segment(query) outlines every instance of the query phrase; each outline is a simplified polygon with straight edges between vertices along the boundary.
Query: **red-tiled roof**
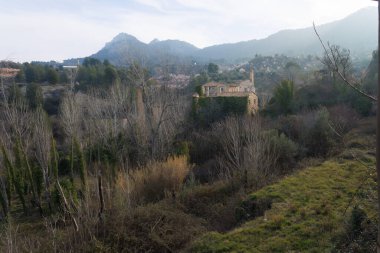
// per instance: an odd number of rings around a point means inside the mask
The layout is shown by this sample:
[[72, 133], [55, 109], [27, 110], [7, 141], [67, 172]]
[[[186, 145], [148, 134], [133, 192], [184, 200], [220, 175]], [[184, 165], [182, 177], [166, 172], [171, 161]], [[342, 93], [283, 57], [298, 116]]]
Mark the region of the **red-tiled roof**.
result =
[[0, 68], [0, 77], [15, 77], [20, 70], [19, 69], [9, 68]]

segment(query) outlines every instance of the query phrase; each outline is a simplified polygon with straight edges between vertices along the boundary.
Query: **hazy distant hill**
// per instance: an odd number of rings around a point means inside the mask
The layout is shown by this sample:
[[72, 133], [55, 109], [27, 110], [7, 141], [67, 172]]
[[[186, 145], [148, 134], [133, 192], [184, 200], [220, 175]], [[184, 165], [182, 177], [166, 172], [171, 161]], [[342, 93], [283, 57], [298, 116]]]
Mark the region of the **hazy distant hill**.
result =
[[[206, 59], [218, 59], [222, 58], [231, 60], [241, 58], [254, 56], [256, 54], [268, 55], [279, 54], [285, 54], [289, 56], [305, 55], [312, 54], [317, 54], [321, 53], [321, 46], [316, 36], [312, 27], [292, 30], [284, 30], [274, 34], [264, 39], [242, 42], [231, 44], [218, 45], [205, 48], [199, 51], [197, 56]], [[341, 20], [323, 25], [317, 27], [319, 33], [324, 41], [330, 41], [331, 44], [337, 44], [343, 47], [350, 49], [353, 55], [370, 55], [373, 50], [377, 47], [377, 8], [365, 8]]]
[[199, 49], [193, 45], [189, 43], [177, 40], [167, 40], [163, 41], [153, 40], [153, 41], [149, 43], [150, 49], [158, 51], [163, 53], [174, 54], [180, 56], [190, 56], [195, 54]]
[[120, 33], [111, 41], [106, 44], [104, 48], [103, 48], [98, 52], [91, 56], [100, 59], [109, 59], [113, 63], [119, 65], [123, 65], [127, 63], [127, 61], [131, 61], [134, 59], [142, 59], [149, 56], [148, 48], [150, 47], [146, 44], [141, 42], [133, 36], [125, 33]]
[[97, 58], [102, 60], [107, 59], [113, 63], [119, 65], [126, 65], [136, 60], [143, 61], [150, 65], [171, 63], [178, 63], [184, 61], [190, 61], [186, 58], [195, 54], [199, 49], [189, 43], [177, 40], [166, 40], [164, 41], [154, 40], [148, 44], [141, 42], [133, 36], [125, 33], [120, 33], [110, 42], [105, 45], [105, 47], [91, 57]]
[[[148, 64], [159, 64], [168, 63], [172, 64], [189, 62], [193, 60], [202, 61], [223, 60], [226, 62], [230, 62], [241, 59], [247, 59], [252, 58], [256, 54], [266, 55], [283, 54], [290, 56], [306, 55], [311, 54], [320, 54], [322, 50], [312, 27], [302, 29], [284, 30], [274, 34], [264, 39], [211, 46], [203, 49], [199, 49], [189, 43], [177, 40], [169, 40], [161, 41], [155, 40], [148, 44], [141, 42], [134, 37], [125, 33], [119, 34], [101, 50], [91, 57], [102, 59], [108, 59], [113, 63], [119, 65], [124, 65], [129, 63], [134, 60], [142, 60]], [[350, 49], [353, 56], [369, 56], [373, 50], [377, 47], [377, 9], [374, 7], [369, 7], [358, 11], [341, 20], [326, 24], [317, 27], [320, 34], [323, 40]]]

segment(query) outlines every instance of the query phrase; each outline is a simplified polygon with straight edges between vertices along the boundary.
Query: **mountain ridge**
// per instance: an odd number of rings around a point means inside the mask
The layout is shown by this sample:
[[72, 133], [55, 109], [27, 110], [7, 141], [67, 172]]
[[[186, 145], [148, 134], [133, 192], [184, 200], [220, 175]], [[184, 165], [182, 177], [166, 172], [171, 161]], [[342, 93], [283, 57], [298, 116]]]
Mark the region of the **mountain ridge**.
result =
[[[290, 56], [313, 55], [322, 53], [322, 48], [314, 31], [312, 26], [303, 28], [281, 30], [262, 39], [255, 39], [231, 43], [227, 43], [210, 46], [203, 48], [199, 48], [185, 41], [177, 40], [159, 40], [155, 39], [148, 43], [142, 42], [132, 35], [125, 33], [120, 33], [109, 42], [107, 42], [103, 48], [91, 56], [102, 60], [107, 59], [117, 65], [127, 65], [132, 61], [141, 60], [151, 65], [155, 65], [170, 62], [174, 64], [197, 61], [199, 62], [218, 61], [229, 63], [251, 58], [257, 54], [266, 55], [284, 54]], [[317, 26], [317, 30], [325, 42], [329, 41], [332, 44], [336, 44], [349, 49], [354, 57], [359, 57], [371, 55], [372, 51], [377, 48], [377, 9], [374, 7], [368, 7], [359, 10], [340, 20], [335, 21]]]

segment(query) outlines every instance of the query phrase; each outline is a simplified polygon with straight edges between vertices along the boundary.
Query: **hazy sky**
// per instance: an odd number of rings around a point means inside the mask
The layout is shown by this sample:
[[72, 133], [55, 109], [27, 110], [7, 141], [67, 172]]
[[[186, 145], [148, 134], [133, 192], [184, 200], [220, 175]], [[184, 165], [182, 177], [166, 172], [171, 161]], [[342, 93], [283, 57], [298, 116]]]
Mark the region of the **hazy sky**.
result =
[[162, 40], [167, 39], [177, 39], [187, 41], [199, 47], [203, 47], [216, 44], [263, 38], [282, 29], [307, 27], [311, 25], [313, 21], [320, 24], [343, 18], [361, 8], [369, 6], [375, 6], [376, 2], [369, 0], [218, 0], [0, 0], [0, 60], [7, 59], [15, 61], [48, 60], [61, 60], [69, 58], [87, 56], [98, 51], [109, 41], [120, 32], [125, 32], [133, 35], [142, 41], [149, 42], [155, 38]]

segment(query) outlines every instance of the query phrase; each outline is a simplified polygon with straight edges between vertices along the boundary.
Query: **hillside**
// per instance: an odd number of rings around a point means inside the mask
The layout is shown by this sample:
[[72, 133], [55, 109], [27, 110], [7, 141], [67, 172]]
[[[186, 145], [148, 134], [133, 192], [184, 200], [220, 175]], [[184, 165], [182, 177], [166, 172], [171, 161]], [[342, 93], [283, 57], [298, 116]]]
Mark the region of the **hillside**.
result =
[[[243, 59], [249, 59], [253, 57], [257, 54], [265, 55], [284, 54], [289, 56], [312, 55], [321, 54], [321, 47], [315, 35], [312, 27], [306, 28], [280, 31], [263, 39], [211, 46], [201, 49], [197, 48], [189, 43], [177, 40], [169, 40], [161, 41], [155, 40], [147, 44], [140, 41], [134, 37], [125, 33], [119, 34], [101, 50], [90, 56], [100, 59], [108, 59], [113, 63], [119, 65], [124, 65], [129, 63], [134, 60], [142, 60], [149, 65], [162, 64], [171, 64], [190, 63], [194, 60], [203, 62], [223, 60], [228, 63]], [[376, 33], [377, 29], [377, 13], [376, 8], [365, 8], [354, 13], [341, 20], [321, 25], [317, 27], [320, 34], [323, 39], [333, 44], [337, 44], [350, 50], [353, 55], [359, 57], [368, 57], [376, 47], [377, 43]]]
[[[286, 30], [274, 34], [264, 39], [214, 46], [205, 48], [198, 52], [198, 56], [207, 59], [222, 59], [220, 58], [230, 59], [247, 58], [252, 57], [256, 54], [268, 55], [279, 54], [283, 54], [291, 56], [314, 54], [320, 54], [322, 50], [312, 27], [302, 29]], [[323, 39], [333, 44], [337, 44], [349, 49], [355, 55], [370, 54], [376, 47], [377, 42], [376, 38], [377, 20], [377, 15], [376, 8], [365, 8], [341, 20], [326, 24], [317, 26], [318, 31]]]
[[100, 51], [90, 57], [102, 60], [109, 59], [113, 64], [120, 65], [127, 65], [136, 60], [143, 62], [150, 66], [158, 65], [179, 64], [184, 61], [188, 63], [191, 61], [187, 58], [191, 56], [198, 48], [186, 42], [175, 40], [168, 40], [162, 41], [154, 40], [148, 44], [141, 42], [133, 36], [125, 33], [119, 33], [112, 41], [107, 43]]
[[[361, 246], [361, 250], [353, 252], [372, 252], [374, 244], [364, 246], [360, 244], [360, 238], [345, 235], [345, 228], [352, 226], [354, 210], [364, 210], [363, 223], [359, 222], [361, 236], [368, 238], [373, 231], [367, 231], [375, 226], [368, 222], [365, 217], [371, 218], [376, 217], [376, 182], [374, 166], [375, 162], [373, 148], [373, 133], [373, 124], [368, 121], [345, 137], [347, 149], [340, 155], [317, 166], [312, 166], [283, 179], [276, 183], [251, 194], [247, 200], [242, 204], [243, 209], [242, 213], [254, 213], [254, 209], [266, 203], [270, 203], [271, 207], [265, 214], [255, 219], [248, 221], [237, 228], [225, 234], [213, 232], [206, 234], [192, 245], [190, 252], [331, 252], [338, 245], [342, 244], [351, 247], [350, 243], [357, 247]], [[354, 209], [355, 205], [361, 209]], [[363, 135], [366, 131], [368, 135]], [[340, 252], [348, 252], [344, 250]]]

